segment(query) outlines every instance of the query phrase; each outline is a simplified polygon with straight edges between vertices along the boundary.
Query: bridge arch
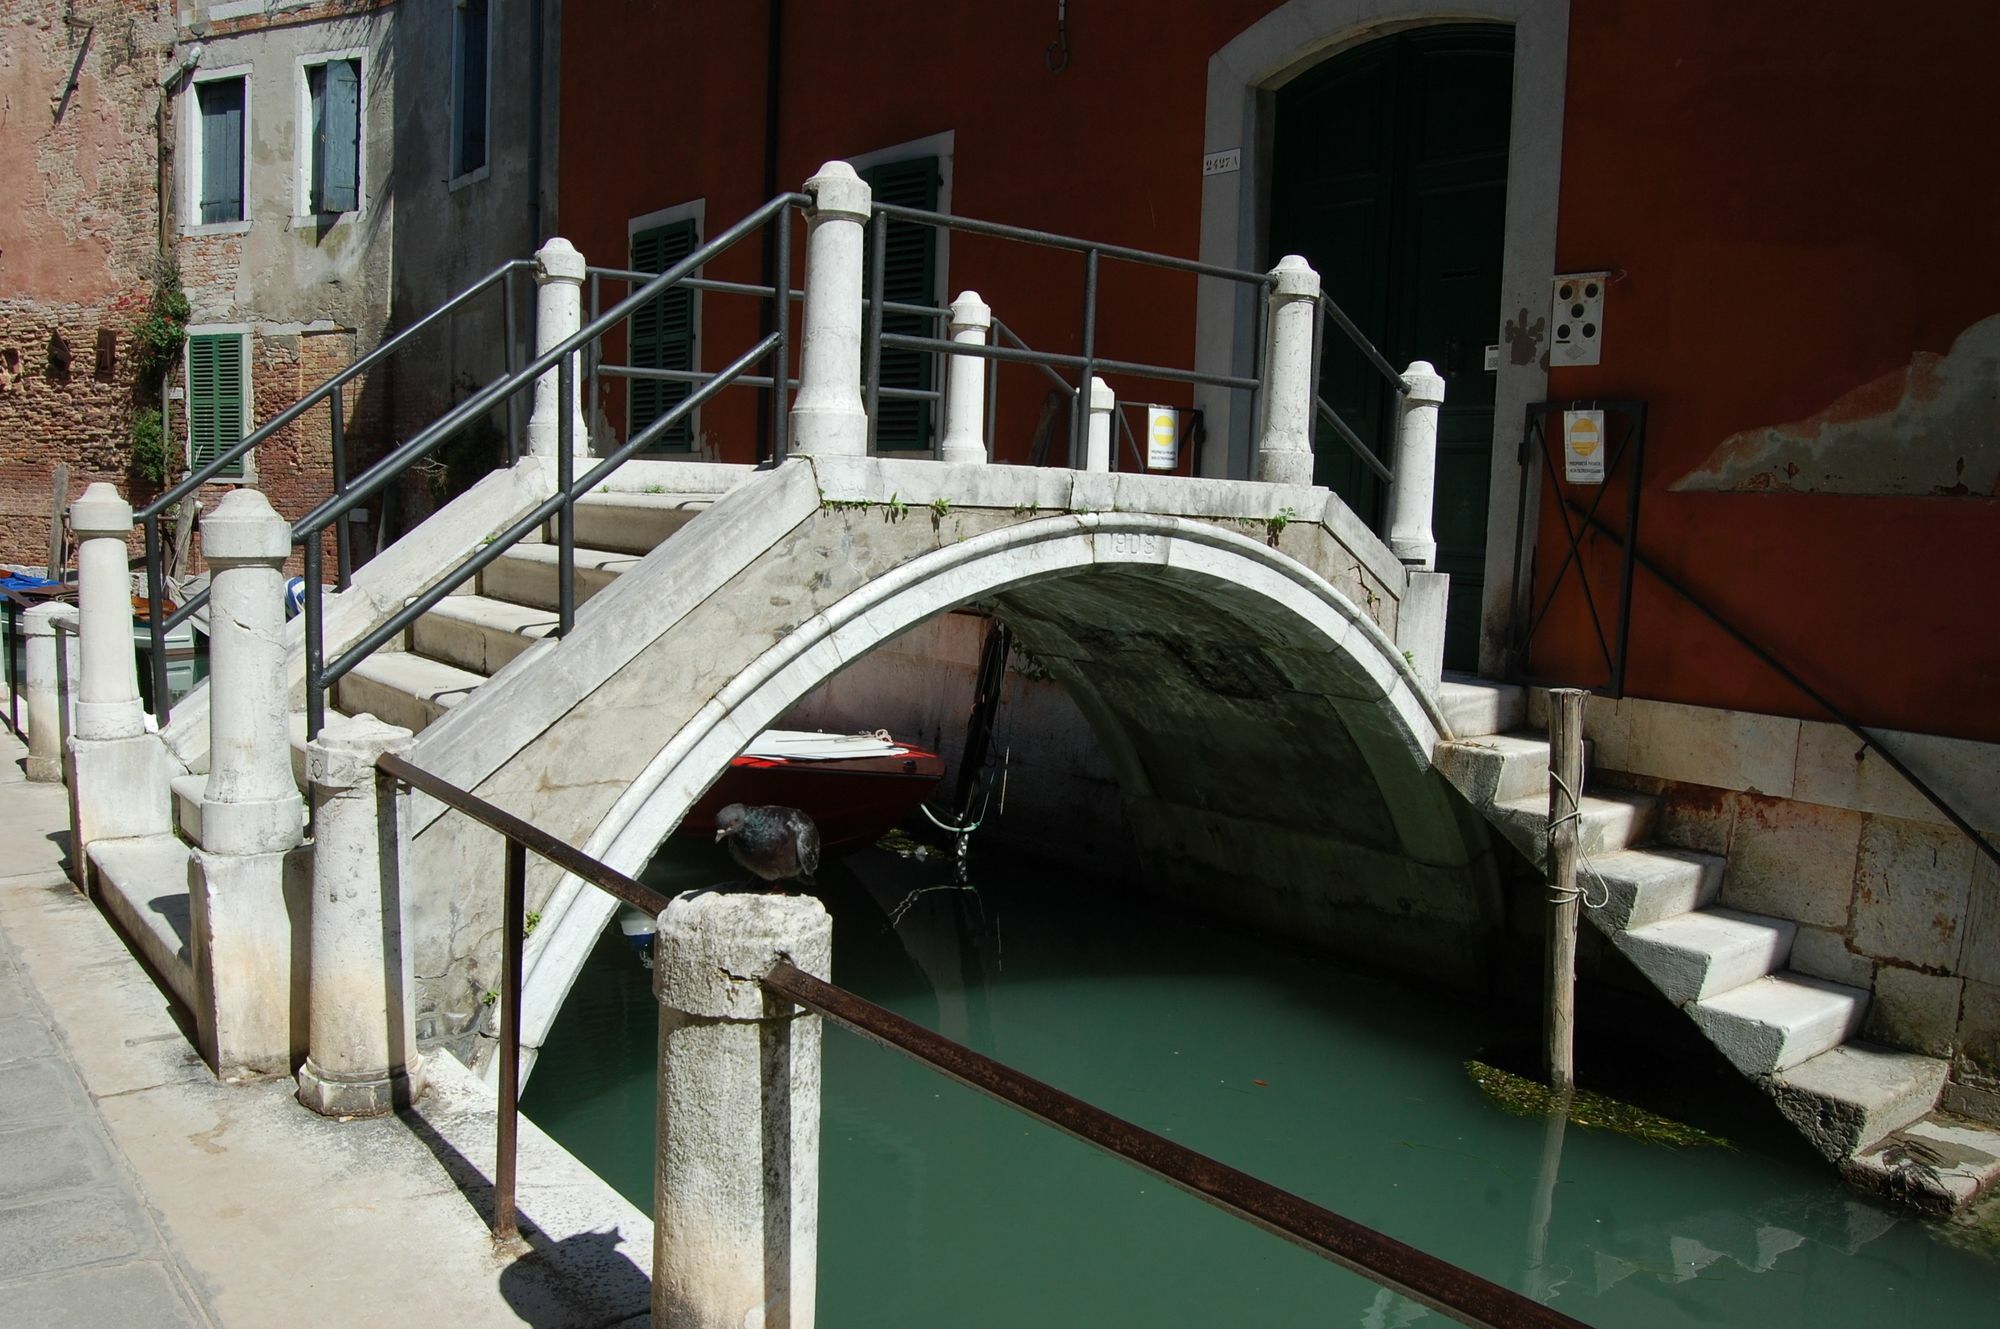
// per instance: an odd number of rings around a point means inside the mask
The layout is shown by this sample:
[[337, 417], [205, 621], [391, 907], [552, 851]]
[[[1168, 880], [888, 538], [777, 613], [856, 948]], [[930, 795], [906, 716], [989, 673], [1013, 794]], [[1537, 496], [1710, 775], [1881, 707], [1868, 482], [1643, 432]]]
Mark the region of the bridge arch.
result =
[[[1419, 931], [1432, 925], [1404, 894], [1411, 871], [1455, 882], [1485, 866], [1485, 837], [1430, 766], [1430, 753], [1449, 728], [1402, 653], [1363, 610], [1324, 578], [1267, 544], [1204, 521], [1161, 514], [1108, 512], [1049, 515], [988, 530], [895, 564], [791, 630], [753, 660], [665, 741], [599, 820], [584, 849], [620, 870], [636, 874], [732, 757], [806, 694], [875, 647], [935, 615], [976, 602], [990, 607], [1071, 692], [1116, 771], [1141, 845], [1173, 860], [1218, 860], [1246, 881], [1276, 871], [1318, 843], [1286, 821], [1332, 806], [1355, 862], [1402, 865], [1390, 890]], [[547, 901], [528, 956], [523, 1005], [524, 1042], [538, 1048], [616, 903], [571, 877]], [[1183, 724], [1156, 735], [1143, 712], [1160, 693]]]

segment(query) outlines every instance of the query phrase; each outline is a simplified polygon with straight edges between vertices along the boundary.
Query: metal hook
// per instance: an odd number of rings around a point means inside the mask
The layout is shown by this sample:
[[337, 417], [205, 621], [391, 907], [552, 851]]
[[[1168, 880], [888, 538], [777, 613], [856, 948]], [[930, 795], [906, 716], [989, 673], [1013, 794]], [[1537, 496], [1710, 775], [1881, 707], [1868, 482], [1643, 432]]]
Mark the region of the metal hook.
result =
[[1066, 18], [1067, 0], [1058, 0], [1058, 34], [1056, 40], [1050, 43], [1045, 50], [1045, 64], [1051, 74], [1060, 74], [1070, 62], [1070, 52], [1066, 28]]

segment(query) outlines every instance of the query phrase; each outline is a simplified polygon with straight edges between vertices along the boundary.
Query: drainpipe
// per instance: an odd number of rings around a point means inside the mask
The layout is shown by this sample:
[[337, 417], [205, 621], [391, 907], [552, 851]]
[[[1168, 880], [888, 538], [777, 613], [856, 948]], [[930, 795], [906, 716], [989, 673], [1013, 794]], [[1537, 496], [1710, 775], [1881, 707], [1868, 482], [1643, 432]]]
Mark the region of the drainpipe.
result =
[[530, 131], [528, 146], [528, 174], [530, 179], [529, 216], [530, 234], [527, 249], [532, 252], [540, 247], [544, 238], [542, 231], [542, 167], [544, 120], [544, 78], [545, 0], [532, 0], [529, 57], [529, 109]]
[[[782, 79], [783, 0], [768, 0], [763, 193], [759, 202], [775, 197], [778, 191], [779, 143]], [[757, 396], [756, 438], [759, 458], [769, 460], [774, 404], [782, 399], [784, 369], [781, 365], [778, 382], [769, 393]], [[789, 274], [776, 273], [777, 226], [788, 224], [783, 216], [764, 227], [762, 242], [762, 283], [775, 289], [780, 279], [788, 281]], [[760, 308], [760, 339], [775, 330], [775, 300], [765, 302]]]

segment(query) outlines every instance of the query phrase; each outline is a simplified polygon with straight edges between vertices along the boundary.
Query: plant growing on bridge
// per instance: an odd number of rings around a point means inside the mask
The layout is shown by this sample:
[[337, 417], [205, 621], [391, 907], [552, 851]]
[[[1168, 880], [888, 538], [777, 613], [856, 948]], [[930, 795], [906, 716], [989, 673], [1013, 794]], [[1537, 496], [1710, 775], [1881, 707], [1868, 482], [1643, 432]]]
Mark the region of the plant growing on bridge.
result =
[[943, 518], [949, 514], [951, 505], [949, 499], [943, 496], [938, 496], [930, 505], [932, 516], [932, 523], [934, 531], [940, 529]]
[[1287, 505], [1265, 520], [1264, 524], [1268, 544], [1275, 548], [1283, 531], [1298, 515], [1295, 508]]

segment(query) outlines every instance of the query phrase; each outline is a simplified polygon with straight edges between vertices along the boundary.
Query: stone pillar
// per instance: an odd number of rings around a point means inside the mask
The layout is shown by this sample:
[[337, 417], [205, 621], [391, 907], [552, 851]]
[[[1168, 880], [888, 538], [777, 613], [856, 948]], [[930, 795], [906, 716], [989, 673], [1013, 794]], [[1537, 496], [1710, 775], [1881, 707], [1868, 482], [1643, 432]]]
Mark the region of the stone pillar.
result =
[[1113, 454], [1116, 400], [1113, 391], [1103, 379], [1093, 376], [1090, 385], [1086, 431], [1086, 471], [1093, 473], [1110, 473]]
[[21, 617], [25, 642], [25, 718], [29, 734], [29, 752], [26, 769], [30, 782], [61, 782], [63, 778], [63, 742], [69, 727], [67, 714], [78, 683], [77, 639], [74, 631], [58, 632], [57, 623], [64, 622], [74, 629], [78, 616], [75, 606], [46, 602], [29, 608]]
[[294, 779], [289, 742], [284, 562], [293, 545], [290, 525], [257, 489], [237, 488], [203, 518], [203, 554], [212, 571], [210, 602], [210, 770], [202, 800], [202, 846], [211, 852], [243, 855], [285, 851], [301, 843], [303, 804]]
[[660, 916], [653, 974], [661, 1009], [652, 1322], [659, 1329], [736, 1329], [750, 1323], [810, 1329], [815, 1315], [821, 1027], [818, 1017], [765, 994], [755, 980], [781, 957], [821, 979], [831, 972], [831, 919], [812, 897], [691, 892], [676, 898]]
[[410, 1104], [422, 1091], [421, 1059], [416, 1051], [411, 952], [406, 937], [403, 903], [405, 796], [374, 768], [383, 752], [405, 753], [415, 741], [410, 731], [362, 715], [331, 718], [307, 749], [315, 812], [315, 846], [312, 871], [309, 1055], [299, 1074], [298, 1098], [305, 1106], [327, 1116], [376, 1116]]
[[[945, 428], [940, 451], [941, 460], [948, 464], [983, 464], [989, 459], [984, 430], [986, 361], [979, 356], [955, 355], [951, 357], [944, 413]], [[984, 346], [991, 326], [991, 311], [976, 292], [966, 291], [951, 303], [949, 334], [954, 343]]]
[[1271, 483], [1311, 485], [1314, 467], [1310, 441], [1316, 386], [1312, 380], [1315, 310], [1320, 291], [1320, 277], [1299, 255], [1286, 255], [1270, 273], [1273, 284], [1269, 294], [1263, 402], [1263, 429], [1258, 446], [1258, 479]]
[[302, 841], [303, 803], [293, 778], [289, 737], [283, 563], [292, 546], [290, 527], [257, 489], [232, 491], [203, 521], [203, 552], [213, 571], [210, 605], [210, 768], [202, 798], [201, 845], [190, 862], [192, 942], [199, 1030], [203, 1051], [219, 1075], [289, 1073], [303, 1034], [305, 870], [311, 855], [295, 851]]
[[166, 752], [155, 735], [148, 734], [138, 692], [132, 594], [127, 539], [133, 528], [132, 508], [109, 483], [96, 482], [71, 505], [71, 526], [78, 542], [80, 653], [81, 671], [72, 746], [78, 833], [84, 847], [98, 840], [168, 833], [171, 828]]
[[1450, 578], [1448, 574], [1411, 567], [1408, 572], [1404, 594], [1398, 603], [1396, 645], [1408, 653], [1412, 669], [1430, 695], [1437, 696], [1440, 691]]
[[[537, 358], [576, 333], [581, 328], [581, 289], [586, 273], [586, 260], [565, 238], [553, 237], [536, 253], [537, 302], [534, 350]], [[558, 450], [561, 408], [558, 370], [552, 367], [536, 381], [533, 391], [533, 405], [528, 427], [529, 455], [554, 458]], [[578, 361], [569, 408], [572, 421], [573, 452], [580, 455], [588, 452], [588, 436], [581, 408], [582, 375], [580, 357], [571, 357]]]
[[1389, 518], [1387, 542], [1404, 564], [1428, 570], [1435, 566], [1436, 548], [1432, 525], [1438, 420], [1446, 383], [1427, 361], [1412, 362], [1404, 376], [1405, 391], [1399, 423], [1388, 503]]
[[800, 361], [800, 383], [792, 410], [792, 453], [821, 456], [866, 454], [868, 423], [860, 391], [863, 253], [873, 193], [845, 161], [830, 161], [804, 187], [816, 202], [808, 214]]

